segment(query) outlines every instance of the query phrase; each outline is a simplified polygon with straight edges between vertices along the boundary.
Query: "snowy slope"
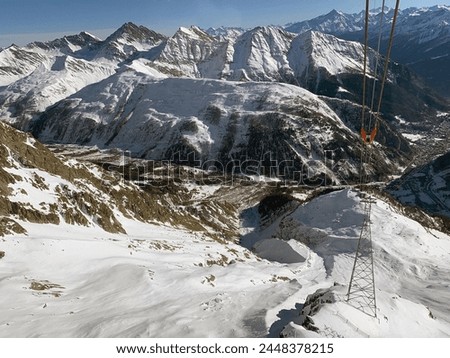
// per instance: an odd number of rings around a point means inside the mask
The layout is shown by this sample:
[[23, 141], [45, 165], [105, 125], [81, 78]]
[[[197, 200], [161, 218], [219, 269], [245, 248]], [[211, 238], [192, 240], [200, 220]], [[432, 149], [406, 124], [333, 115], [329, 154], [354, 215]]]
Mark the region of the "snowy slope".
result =
[[50, 59], [46, 55], [20, 48], [15, 45], [10, 46], [10, 47], [0, 50], [0, 87], [8, 85], [19, 79], [24, 77], [33, 71], [42, 64], [48, 63]]
[[210, 57], [220, 43], [221, 42], [209, 35], [205, 31], [195, 26], [188, 28], [180, 27], [176, 33], [163, 44], [163, 47], [153, 63], [156, 69], [168, 75], [177, 76], [202, 77], [202, 76], [197, 66], [203, 61]]
[[[361, 74], [363, 70], [362, 66], [363, 60], [363, 47], [360, 43], [341, 40], [333, 36], [314, 31], [309, 31], [294, 37], [288, 56], [289, 62], [294, 71], [296, 78], [302, 86], [310, 89], [317, 93], [321, 82], [332, 76], [339, 78], [341, 74]], [[372, 49], [368, 55], [368, 73], [374, 73], [374, 69], [377, 55]], [[355, 91], [350, 86], [349, 91]]]
[[234, 46], [233, 61], [230, 67], [230, 74], [229, 79], [236, 80], [273, 81], [290, 82], [292, 79], [292, 74], [287, 57], [291, 42], [294, 36], [277, 27], [269, 26], [265, 27], [258, 27], [244, 33], [236, 39]]
[[[436, 231], [425, 230], [421, 225], [401, 215], [387, 203], [378, 200], [373, 210], [373, 225], [379, 320], [370, 318], [343, 301], [362, 217], [362, 206], [356, 192], [344, 190], [319, 197], [281, 217], [269, 227], [261, 228], [252, 208], [243, 214], [241, 246], [209, 231], [203, 232], [147, 223], [126, 217], [117, 209], [112, 209], [126, 234], [106, 231], [97, 225], [34, 223], [24, 218], [15, 218], [15, 223], [25, 229], [27, 234], [7, 234], [0, 239], [1, 259], [0, 290], [9, 294], [0, 296], [0, 336], [5, 337], [276, 337], [281, 334], [290, 336], [401, 337], [450, 337], [450, 319], [447, 308], [450, 267], [446, 259], [450, 251], [450, 237]], [[307, 331], [300, 323], [300, 309], [310, 295], [320, 290], [333, 290], [333, 303], [326, 303], [312, 318], [318, 332]], [[196, 186], [195, 191], [203, 192], [201, 201], [231, 196], [236, 200], [255, 188]], [[48, 189], [20, 187], [30, 191], [38, 206], [40, 190], [43, 200], [55, 200], [45, 192], [65, 183], [71, 190], [75, 183], [39, 171]], [[13, 175], [25, 177], [27, 171], [16, 164]], [[253, 241], [254, 253], [245, 248], [248, 241]], [[40, 147], [28, 137], [26, 146]], [[14, 195], [16, 202], [30, 198]]]
[[111, 75], [115, 72], [113, 64], [91, 62], [64, 55], [62, 56], [57, 56], [47, 63], [43, 63], [27, 76], [16, 81], [5, 88], [0, 93], [0, 117], [22, 129], [27, 129], [30, 121], [36, 114], [41, 112], [50, 106], [83, 88], [88, 85], [99, 81]]
[[260, 260], [236, 244], [222, 244], [203, 236], [167, 227], [140, 224], [127, 220], [122, 220], [129, 236], [108, 234], [101, 231], [68, 228], [67, 226], [47, 227], [48, 233], [43, 235], [42, 225], [27, 225], [28, 236], [7, 237], [0, 245], [6, 256], [2, 258], [1, 291], [9, 293], [0, 297], [2, 317], [0, 331], [1, 337], [261, 337], [267, 334], [266, 312], [283, 301], [300, 287], [289, 268]]
[[[270, 245], [271, 250], [261, 251], [265, 258], [267, 251], [273, 257], [277, 250], [286, 254], [286, 243], [298, 255], [297, 262], [307, 262], [306, 267], [315, 267], [314, 281], [308, 280], [308, 268], [299, 269], [297, 276], [303, 288], [276, 309], [281, 312], [291, 312], [279, 326], [285, 336], [368, 337], [448, 337], [450, 333], [450, 316], [448, 311], [450, 267], [447, 258], [450, 253], [450, 237], [435, 230], [431, 230], [402, 215], [387, 202], [378, 199], [372, 208], [372, 235], [374, 254], [377, 306], [377, 318], [371, 317], [344, 301], [352, 268], [357, 241], [363, 219], [363, 205], [357, 191], [343, 190], [321, 196], [282, 216], [269, 227], [261, 231], [248, 234], [242, 239], [252, 243], [257, 253], [263, 245]], [[313, 311], [306, 303], [306, 293], [312, 282], [321, 283], [321, 289], [331, 290], [320, 303], [319, 299], [312, 300]], [[305, 330], [308, 320], [318, 331]], [[311, 316], [307, 321], [300, 316], [303, 307], [303, 314]]]

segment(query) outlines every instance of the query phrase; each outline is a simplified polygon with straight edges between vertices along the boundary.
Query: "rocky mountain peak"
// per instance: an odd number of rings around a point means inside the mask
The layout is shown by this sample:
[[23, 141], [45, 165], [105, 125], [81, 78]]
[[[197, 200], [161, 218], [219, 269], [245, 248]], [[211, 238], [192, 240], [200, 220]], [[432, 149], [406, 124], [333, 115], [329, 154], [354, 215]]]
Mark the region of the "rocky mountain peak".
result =
[[186, 27], [180, 27], [173, 36], [172, 39], [180, 39], [193, 40], [211, 42], [215, 40], [214, 38], [205, 31], [196, 26], [192, 26], [188, 28]]
[[131, 22], [127, 22], [114, 32], [98, 45], [98, 48], [93, 53], [95, 59], [106, 59], [112, 61], [123, 61], [139, 52], [145, 52], [167, 39], [164, 35], [158, 33], [143, 26], [139, 26]]
[[130, 43], [136, 42], [140, 43], [153, 44], [165, 40], [166, 38], [165, 36], [147, 28], [147, 27], [141, 25], [137, 25], [131, 22], [127, 22], [110, 35], [104, 42], [123, 41]]
[[342, 12], [335, 9], [331, 10], [327, 15], [324, 15], [328, 17], [333, 17], [345, 15]]
[[236, 44], [247, 44], [252, 46], [254, 51], [277, 51], [277, 49], [282, 51], [287, 51], [294, 36], [294, 35], [290, 33], [279, 27], [273, 26], [258, 26], [244, 33], [237, 39]]

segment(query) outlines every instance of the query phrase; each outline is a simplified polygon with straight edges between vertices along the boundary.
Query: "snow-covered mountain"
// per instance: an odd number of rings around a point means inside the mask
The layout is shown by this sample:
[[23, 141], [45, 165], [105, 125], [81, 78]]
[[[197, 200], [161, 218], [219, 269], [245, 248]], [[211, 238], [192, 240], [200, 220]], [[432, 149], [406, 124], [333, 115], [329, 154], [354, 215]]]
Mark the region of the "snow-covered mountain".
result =
[[244, 33], [236, 39], [234, 45], [233, 58], [228, 77], [230, 80], [265, 81], [292, 82], [293, 78], [293, 74], [288, 59], [288, 52], [294, 35], [286, 32], [279, 28], [270, 26], [268, 27], [257, 27]]
[[[421, 42], [426, 42], [440, 38], [444, 41], [447, 41], [446, 37], [450, 36], [450, 31], [447, 26], [450, 14], [450, 7], [445, 5], [436, 5], [438, 6], [419, 8], [408, 8], [403, 10], [399, 10], [395, 33], [399, 35], [409, 34], [414, 41]], [[301, 33], [312, 30], [338, 35], [361, 32], [364, 28], [364, 19], [365, 15], [364, 11], [352, 14], [347, 14], [333, 9], [331, 12], [313, 19], [295, 23], [288, 24], [284, 26], [285, 30], [295, 33]], [[381, 8], [371, 9], [369, 13], [369, 29], [373, 37], [378, 36], [378, 32], [374, 33], [374, 30], [379, 30], [380, 24], [382, 27], [382, 34], [384, 38], [388, 37], [393, 16], [395, 10], [385, 8], [383, 18]]]
[[[296, 34], [274, 25], [247, 30], [227, 28], [203, 30], [197, 27], [181, 28], [170, 38], [128, 22], [103, 41], [85, 32], [48, 42], [0, 50], [0, 293], [0, 337], [276, 337], [280, 336], [363, 337], [450, 337], [449, 294], [450, 227], [443, 207], [448, 205], [448, 105], [425, 88], [419, 78], [400, 64], [391, 63], [377, 137], [364, 166], [359, 160], [366, 146], [360, 140], [362, 44], [313, 30]], [[371, 219], [377, 293], [377, 319], [372, 319], [344, 301], [364, 213], [363, 188], [374, 196]], [[334, 11], [316, 22], [323, 32], [327, 26], [335, 32], [361, 31], [356, 18]], [[419, 157], [426, 158], [431, 152], [447, 154], [397, 180], [386, 189], [397, 201], [381, 190], [392, 174], [399, 174]], [[448, 7], [440, 7], [443, 18], [434, 9], [402, 11], [402, 27], [415, 17], [422, 22], [427, 11], [431, 28], [443, 21]], [[383, 181], [354, 187], [362, 169], [366, 170], [370, 179]], [[376, 60], [385, 61], [374, 50], [369, 51], [369, 72], [373, 72]], [[5, 123], [30, 131], [35, 137], [20, 131]], [[375, 26], [377, 10], [370, 19]], [[422, 43], [430, 45], [431, 34]]]
[[121, 62], [139, 54], [147, 52], [161, 44], [165, 37], [142, 26], [126, 23], [103, 41], [86, 32], [48, 42], [34, 42], [23, 48], [12, 46], [0, 52], [0, 85], [6, 85], [0, 91], [0, 117], [20, 129], [27, 130], [30, 122], [37, 114], [42, 112], [48, 107], [89, 85], [100, 81], [114, 74]]
[[141, 52], [147, 52], [161, 43], [166, 40], [166, 36], [162, 35], [143, 26], [138, 26], [130, 22], [123, 25], [122, 26], [94, 48], [94, 51], [90, 54], [91, 50], [87, 52], [87, 55], [82, 52], [79, 55], [92, 56], [97, 59], [105, 58], [114, 61], [123, 61]]
[[238, 27], [230, 27], [220, 26], [222, 27], [215, 28], [211, 27], [206, 30], [206, 32], [210, 35], [215, 37], [219, 37], [223, 40], [225, 40], [231, 38], [235, 38], [239, 36], [245, 32], [249, 30], [244, 28]]
[[[429, 86], [435, 89], [447, 98], [450, 94], [448, 86], [450, 79], [447, 69], [450, 65], [449, 53], [450, 49], [450, 7], [445, 5], [438, 5], [427, 8], [411, 8], [400, 10], [395, 32], [395, 45], [392, 50], [392, 56], [394, 60], [404, 64], [408, 64], [411, 68], [426, 79]], [[345, 39], [363, 41], [364, 12], [353, 14], [347, 14], [334, 10], [327, 14], [307, 21], [286, 25], [285, 30], [300, 33], [310, 30], [314, 30], [335, 35]], [[386, 50], [393, 14], [393, 9], [387, 10], [382, 22], [381, 9], [374, 9], [370, 11], [369, 22], [369, 42], [372, 47], [377, 47], [379, 29], [382, 23], [382, 52]]]
[[319, 31], [325, 33], [341, 34], [343, 33], [361, 31], [364, 27], [364, 12], [357, 14], [346, 14], [335, 9], [327, 14], [319, 16], [316, 18], [295, 23], [289, 23], [284, 26], [285, 30], [295, 33], [302, 33], [311, 30]]
[[[39, 46], [36, 55], [46, 59], [28, 75], [0, 89], [0, 116], [19, 129], [32, 130], [42, 141], [93, 144], [130, 150], [136, 155], [154, 159], [172, 159], [173, 154], [180, 151], [185, 155], [192, 151], [202, 160], [213, 159], [223, 162], [235, 157], [259, 160], [262, 151], [271, 151], [271, 142], [280, 143], [273, 152], [280, 160], [293, 157], [297, 161], [296, 170], [320, 151], [316, 159], [324, 159], [324, 150], [340, 148], [334, 160], [354, 162], [345, 171], [345, 178], [355, 177], [358, 147], [354, 145], [361, 126], [357, 120], [360, 100], [362, 44], [342, 40], [333, 36], [311, 31], [296, 36], [277, 27], [259, 27], [230, 38], [214, 37], [197, 27], [180, 28], [175, 35], [168, 39], [142, 27], [127, 23], [102, 42], [84, 33]], [[405, 139], [396, 131], [397, 117], [408, 123], [418, 121], [432, 124], [436, 117], [433, 108], [445, 110], [445, 105], [420, 87], [420, 82], [404, 67], [396, 65], [391, 67], [383, 109], [385, 119], [377, 140], [384, 146], [373, 172], [382, 175], [394, 172], [395, 166], [404, 166], [412, 152]], [[309, 108], [310, 93], [281, 85], [280, 81], [323, 95], [328, 119], [316, 126], [315, 109]], [[334, 139], [323, 134], [333, 128], [342, 131], [342, 122], [352, 132], [351, 136], [335, 134]], [[273, 137], [262, 134], [256, 125], [277, 130], [283, 135]], [[369, 51], [369, 68], [373, 70], [377, 53]], [[206, 120], [212, 113], [223, 122], [219, 126]], [[100, 106], [108, 114], [100, 120], [94, 119]], [[213, 80], [246, 81], [250, 84], [225, 84]], [[276, 99], [271, 93], [287, 94], [288, 102]], [[216, 106], [217, 96], [232, 99]], [[165, 106], [163, 122], [160, 117], [160, 101]], [[161, 86], [166, 90], [164, 99], [156, 92]], [[241, 90], [246, 87], [247, 92], [255, 91], [255, 95], [242, 95]], [[325, 174], [325, 168], [316, 168], [311, 172]], [[235, 132], [240, 125], [247, 136]], [[136, 133], [144, 127], [146, 136]], [[199, 93], [205, 98], [200, 102], [196, 100]], [[185, 99], [188, 110], [180, 108]], [[21, 51], [28, 53], [35, 44]], [[271, 118], [277, 118], [276, 124], [270, 124]], [[281, 128], [290, 128], [291, 132], [284, 132]], [[326, 176], [337, 182], [336, 176]], [[206, 81], [189, 79], [215, 79]], [[304, 118], [314, 119], [306, 123]]]
[[[267, 82], [236, 82], [202, 79], [153, 77], [139, 60], [105, 80], [82, 90], [46, 110], [33, 124], [32, 130], [34, 135], [47, 143], [72, 143], [109, 148], [120, 148], [131, 152], [133, 156], [155, 160], [165, 160], [186, 161], [190, 164], [216, 161], [224, 167], [232, 161], [257, 163], [267, 169], [280, 162], [280, 173], [298, 176], [297, 180], [308, 173], [312, 180], [318, 176], [337, 183], [347, 180], [354, 180], [358, 175], [358, 156], [361, 150], [357, 132], [358, 124], [346, 124], [317, 96], [297, 86]], [[370, 171], [378, 177], [394, 172], [396, 167], [404, 165], [409, 152], [405, 139], [397, 138], [407, 146], [398, 151], [398, 144], [374, 148], [374, 157]], [[380, 139], [386, 135], [389, 125], [384, 123]], [[333, 151], [333, 158], [328, 158], [326, 153]]]
[[[258, 27], [238, 35], [214, 37], [197, 27], [181, 28], [170, 38], [166, 39], [150, 30], [127, 23], [102, 42], [84, 33], [40, 45], [32, 44], [25, 48], [16, 50], [32, 54], [31, 49], [36, 49], [36, 55], [45, 58], [46, 67], [41, 66], [36, 60], [30, 64], [26, 74], [23, 69], [9, 72], [24, 72], [20, 77], [29, 76], [0, 90], [1, 115], [11, 123], [25, 130], [29, 121], [47, 107], [72, 94], [88, 84], [97, 82], [112, 74], [115, 69], [141, 59], [142, 68], [153, 68], [152, 74], [158, 72], [171, 77], [205, 78], [238, 81], [264, 81], [289, 83], [303, 87], [317, 94], [351, 100], [357, 103], [361, 102], [362, 47], [360, 43], [341, 40], [333, 36], [311, 31], [296, 36], [278, 27]], [[385, 116], [393, 122], [394, 116], [400, 116], [408, 122], [416, 120], [419, 112], [422, 118], [433, 118], [435, 113], [431, 108], [446, 112], [447, 106], [426, 89], [420, 81], [402, 65], [392, 65], [382, 109]], [[68, 63], [76, 63], [81, 71], [76, 84], [66, 78], [77, 74], [73, 72], [60, 71], [67, 58]], [[370, 50], [369, 67], [373, 73], [378, 55]], [[10, 104], [15, 102], [33, 104], [16, 108]], [[4, 80], [11, 81], [11, 76], [4, 75]], [[7, 59], [8, 50], [1, 53]], [[52, 96], [52, 87], [56, 87]]]
[[86, 32], [82, 32], [76, 35], [66, 36], [62, 38], [47, 42], [34, 42], [27, 45], [25, 49], [36, 52], [55, 56], [68, 55], [78, 58], [88, 60], [97, 60], [110, 61], [114, 63], [122, 61], [139, 52], [147, 51], [164, 41], [166, 37], [143, 26], [139, 26], [129, 22], [124, 24], [104, 40], [101, 40], [93, 35]]
[[86, 49], [94, 48], [99, 45], [102, 41], [95, 36], [87, 32], [82, 32], [75, 35], [65, 36], [61, 38], [46, 42], [33, 42], [27, 45], [26, 48], [32, 51], [41, 52], [45, 54], [68, 55], [73, 55], [81, 50]]
[[12, 45], [4, 49], [0, 49], [0, 87], [8, 85], [23, 77], [27, 76], [29, 74], [42, 64], [50, 62], [48, 56], [13, 45]]
[[[13, 45], [0, 51], [0, 87], [10, 84], [17, 80], [27, 76], [42, 65], [54, 62], [57, 58], [69, 56], [76, 59], [105, 64], [114, 69], [119, 63], [139, 54], [146, 53], [166, 40], [165, 36], [148, 29], [143, 26], [138, 26], [132, 23], [126, 23], [104, 40], [100, 39], [86, 32], [82, 32], [76, 35], [66, 36], [62, 38], [47, 42], [33, 42], [22, 48]], [[48, 70], [53, 69], [49, 65]]]
[[166, 74], [174, 76], [203, 77], [203, 73], [199, 68], [201, 63], [209, 59], [218, 47], [221, 47], [219, 41], [211, 36], [201, 29], [195, 26], [188, 28], [182, 27], [170, 38], [164, 43], [159, 52], [155, 57], [153, 63], [157, 70]]
[[51, 58], [42, 63], [27, 76], [17, 80], [0, 91], [0, 116], [6, 121], [12, 123], [18, 128], [27, 130], [30, 122], [38, 113], [42, 112], [48, 107], [78, 91], [88, 85], [99, 81], [115, 73], [115, 68], [110, 64], [101, 62], [89, 61], [69, 55], [62, 55]]

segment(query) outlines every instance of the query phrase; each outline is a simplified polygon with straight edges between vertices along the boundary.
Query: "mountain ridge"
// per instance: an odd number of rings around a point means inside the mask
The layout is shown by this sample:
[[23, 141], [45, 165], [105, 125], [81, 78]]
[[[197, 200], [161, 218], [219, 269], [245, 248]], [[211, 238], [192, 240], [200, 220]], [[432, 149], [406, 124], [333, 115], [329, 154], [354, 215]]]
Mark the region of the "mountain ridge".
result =
[[[400, 10], [396, 26], [392, 56], [393, 60], [408, 65], [426, 80], [429, 86], [440, 92], [448, 98], [450, 94], [447, 84], [450, 80], [447, 72], [440, 70], [449, 66], [450, 32], [448, 24], [450, 23], [450, 7], [445, 5], [437, 5], [432, 7], [416, 8], [409, 8]], [[299, 33], [309, 30], [316, 30], [332, 34], [344, 39], [363, 42], [364, 12], [352, 14], [346, 14], [335, 11], [329, 13], [310, 20], [284, 25], [285, 30]], [[381, 45], [381, 52], [386, 51], [393, 14], [393, 9], [385, 10], [385, 21], [381, 24], [381, 8], [371, 10], [369, 17], [369, 43], [371, 47], [377, 48], [379, 27], [383, 25], [381, 29], [382, 38]]]

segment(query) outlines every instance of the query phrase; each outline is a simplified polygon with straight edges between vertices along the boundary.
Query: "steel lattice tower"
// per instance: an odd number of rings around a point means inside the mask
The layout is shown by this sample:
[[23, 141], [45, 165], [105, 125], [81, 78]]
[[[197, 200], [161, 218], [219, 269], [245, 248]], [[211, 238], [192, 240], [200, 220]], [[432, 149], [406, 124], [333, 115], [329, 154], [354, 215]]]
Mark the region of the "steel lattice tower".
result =
[[[370, 196], [366, 196], [362, 201], [364, 204], [364, 219], [359, 239], [347, 295], [347, 302], [355, 307], [371, 316], [376, 317], [376, 313], [377, 309], [376, 304], [374, 275], [373, 254], [371, 232], [371, 206], [374, 201]], [[394, 35], [394, 31], [399, 8], [400, 0], [396, 0], [396, 3], [390, 31], [389, 40], [379, 95], [378, 104], [375, 109], [374, 105], [375, 91], [375, 81], [372, 92], [372, 103], [369, 110], [370, 118], [369, 123], [365, 123], [366, 99], [366, 88], [367, 60], [369, 32], [369, 6], [370, 0], [366, 0], [364, 38], [363, 84], [362, 95], [361, 136], [363, 143], [363, 149], [361, 155], [361, 171], [360, 184], [363, 184], [369, 177], [368, 173], [364, 177], [364, 165], [370, 163], [371, 157], [371, 153], [370, 148], [378, 131], [380, 121], [379, 117], [383, 95], [384, 86], [387, 78], [389, 61]], [[383, 21], [380, 21], [378, 48], [377, 52], [380, 52], [380, 47]], [[375, 116], [375, 126], [372, 128], [372, 117]], [[384, 14], [384, 0], [383, 1], [382, 10], [382, 17]], [[377, 70], [375, 70], [374, 78], [378, 77]], [[378, 69], [378, 61], [375, 68]]]
[[373, 254], [371, 232], [371, 224], [370, 220], [371, 212], [371, 206], [375, 201], [369, 197], [365, 197], [362, 201], [364, 204], [364, 219], [359, 238], [352, 272], [347, 295], [347, 302], [356, 308], [371, 316], [376, 317], [376, 307], [375, 284], [374, 275]]

